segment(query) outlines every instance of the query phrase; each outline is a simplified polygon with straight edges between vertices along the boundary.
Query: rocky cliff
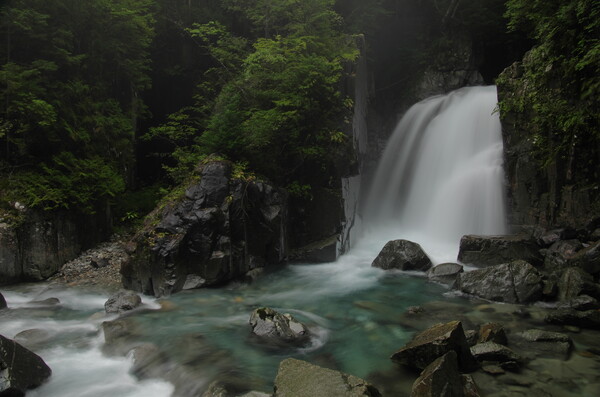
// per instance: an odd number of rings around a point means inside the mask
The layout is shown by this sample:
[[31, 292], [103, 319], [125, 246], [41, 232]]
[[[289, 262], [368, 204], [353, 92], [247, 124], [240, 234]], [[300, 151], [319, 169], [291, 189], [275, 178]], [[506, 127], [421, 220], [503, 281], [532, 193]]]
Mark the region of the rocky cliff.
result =
[[286, 193], [265, 182], [232, 176], [232, 163], [220, 160], [213, 160], [199, 166], [192, 181], [183, 186], [183, 191], [173, 194], [147, 218], [144, 226], [130, 244], [131, 260], [122, 266], [123, 285], [127, 288], [158, 296], [164, 296], [181, 290], [221, 284], [225, 282], [244, 275], [253, 270], [283, 262], [287, 252], [287, 239], [286, 234], [288, 206]]

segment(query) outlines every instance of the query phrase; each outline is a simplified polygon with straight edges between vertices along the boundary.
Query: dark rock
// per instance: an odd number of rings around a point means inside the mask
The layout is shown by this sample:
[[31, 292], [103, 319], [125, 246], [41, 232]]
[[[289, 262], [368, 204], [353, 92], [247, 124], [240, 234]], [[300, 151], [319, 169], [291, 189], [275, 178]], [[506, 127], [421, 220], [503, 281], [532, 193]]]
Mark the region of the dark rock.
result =
[[517, 362], [521, 362], [522, 358], [510, 349], [508, 347], [492, 342], [486, 342], [484, 343], [478, 344], [470, 348], [471, 354], [480, 362], [486, 361], [497, 362], [509, 362], [513, 361]]
[[463, 389], [464, 397], [481, 397], [481, 395], [475, 382], [475, 381], [471, 375], [462, 375], [462, 376]]
[[538, 237], [537, 241], [540, 246], [548, 247], [561, 240], [567, 240], [576, 238], [577, 233], [574, 229], [570, 228], [563, 228], [561, 229], [556, 229], [544, 232]]
[[465, 332], [465, 336], [469, 346], [472, 346], [476, 344], [478, 340], [479, 336], [479, 332], [474, 330], [466, 330]]
[[600, 309], [600, 303], [598, 300], [587, 295], [581, 295], [574, 298], [559, 303], [558, 308], [561, 309], [571, 309], [584, 311], [587, 310], [591, 310]]
[[544, 266], [547, 271], [552, 272], [558, 272], [566, 267], [569, 260], [573, 258], [577, 252], [583, 248], [583, 246], [579, 240], [562, 240], [554, 243], [546, 252], [544, 260]]
[[569, 309], [560, 309], [550, 313], [545, 317], [544, 321], [550, 324], [576, 326], [581, 328], [596, 329], [600, 329], [600, 310], [594, 310], [580, 311]]
[[459, 290], [466, 293], [487, 299], [501, 302], [514, 303], [529, 303], [537, 301], [542, 295], [542, 278], [538, 271], [528, 263], [524, 261], [515, 261], [508, 264], [498, 265], [459, 274], [457, 281], [457, 286]]
[[411, 397], [431, 397], [438, 396], [459, 397], [463, 397], [463, 387], [461, 375], [458, 369], [457, 356], [455, 351], [451, 350], [428, 365], [413, 384], [411, 393]]
[[580, 268], [586, 272], [591, 274], [596, 275], [600, 272], [600, 241], [598, 241], [585, 248], [580, 251], [573, 257], [569, 261], [570, 266], [576, 266]]
[[543, 259], [539, 251], [540, 248], [532, 238], [525, 236], [486, 236], [466, 235], [461, 238], [458, 259], [460, 262], [478, 267], [484, 267], [497, 265], [517, 260], [522, 260], [537, 266], [542, 264]]
[[129, 352], [133, 362], [130, 372], [139, 379], [146, 379], [159, 378], [165, 376], [165, 370], [164, 365], [169, 362], [169, 360], [165, 353], [160, 350], [156, 345], [149, 343], [145, 343], [135, 347]]
[[569, 356], [573, 343], [570, 337], [561, 333], [532, 329], [515, 335], [511, 340], [512, 345], [525, 355], [533, 354], [536, 357], [557, 358], [567, 360]]
[[414, 270], [425, 271], [431, 268], [432, 264], [430, 260], [424, 252], [419, 244], [405, 240], [394, 240], [388, 242], [383, 248], [373, 262], [371, 266], [387, 270], [391, 269], [406, 270]]
[[274, 390], [274, 397], [313, 397], [317, 396], [338, 397], [379, 397], [380, 393], [374, 386], [359, 378], [336, 371], [316, 366], [307, 362], [289, 358], [281, 361], [275, 381]]
[[463, 266], [455, 263], [442, 263], [430, 269], [427, 274], [429, 279], [437, 282], [450, 285], [454, 284], [459, 273], [461, 273], [464, 271]]
[[481, 326], [479, 330], [479, 335], [477, 343], [493, 342], [498, 344], [507, 345], [507, 339], [506, 334], [504, 328], [501, 324], [495, 323], [489, 323]]
[[95, 258], [90, 261], [90, 265], [94, 268], [99, 269], [97, 268], [102, 268], [110, 266], [110, 263], [108, 259], [100, 257], [101, 258]]
[[187, 186], [185, 195], [157, 207], [135, 238], [136, 252], [122, 265], [123, 285], [127, 288], [157, 296], [165, 296], [180, 290], [218, 285], [239, 278], [254, 269], [281, 263], [287, 255], [287, 215], [288, 209], [287, 194], [265, 182], [231, 179], [231, 163], [223, 161], [212, 161], [199, 168], [200, 178]]
[[600, 228], [596, 228], [590, 235], [589, 237], [591, 241], [600, 241]]
[[555, 298], [558, 294], [558, 285], [556, 280], [552, 279], [546, 279], [542, 281], [543, 285], [542, 294], [545, 299], [551, 300]]
[[21, 396], [25, 394], [27, 390], [36, 388], [43, 384], [50, 376], [52, 372], [41, 357], [23, 347], [14, 341], [0, 335], [0, 395], [5, 396]]
[[570, 300], [581, 295], [589, 295], [596, 299], [600, 298], [600, 285], [594, 282], [593, 277], [579, 268], [572, 267], [565, 270], [558, 282], [558, 296], [559, 300], [564, 301]]
[[295, 262], [318, 263], [325, 263], [334, 262], [338, 256], [338, 235], [336, 234], [325, 239], [307, 245], [296, 250], [291, 254], [289, 259]]
[[7, 308], [7, 304], [5, 299], [1, 293], [0, 294], [0, 310], [3, 309]]
[[481, 369], [485, 372], [491, 375], [497, 375], [506, 374], [505, 370], [501, 367], [497, 365], [483, 365]]
[[281, 314], [270, 308], [260, 308], [253, 311], [249, 321], [253, 334], [270, 343], [299, 344], [307, 342], [309, 335], [308, 329], [289, 314]]
[[477, 364], [470, 352], [468, 344], [460, 321], [453, 321], [448, 323], [435, 325], [420, 333], [409, 343], [391, 356], [392, 361], [412, 368], [423, 369], [435, 360], [450, 351], [456, 352], [460, 369], [465, 372], [469, 372], [477, 369]]
[[141, 305], [141, 297], [134, 292], [125, 290], [121, 290], [109, 298], [104, 305], [106, 313], [121, 313], [132, 310]]

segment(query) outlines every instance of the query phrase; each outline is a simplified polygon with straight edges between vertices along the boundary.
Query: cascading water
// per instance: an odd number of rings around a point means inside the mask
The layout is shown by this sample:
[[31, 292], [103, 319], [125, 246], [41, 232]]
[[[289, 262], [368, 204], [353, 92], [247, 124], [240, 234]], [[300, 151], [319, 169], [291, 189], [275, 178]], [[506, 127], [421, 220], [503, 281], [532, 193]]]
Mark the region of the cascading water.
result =
[[500, 121], [495, 109], [497, 102], [496, 87], [490, 86], [464, 88], [443, 96], [433, 97], [414, 105], [402, 119], [391, 136], [378, 168], [366, 207], [366, 217], [371, 229], [384, 230], [389, 239], [393, 236], [412, 239], [420, 243], [435, 262], [455, 261], [460, 239], [464, 234], [505, 234], [504, 176], [502, 164], [502, 142]]

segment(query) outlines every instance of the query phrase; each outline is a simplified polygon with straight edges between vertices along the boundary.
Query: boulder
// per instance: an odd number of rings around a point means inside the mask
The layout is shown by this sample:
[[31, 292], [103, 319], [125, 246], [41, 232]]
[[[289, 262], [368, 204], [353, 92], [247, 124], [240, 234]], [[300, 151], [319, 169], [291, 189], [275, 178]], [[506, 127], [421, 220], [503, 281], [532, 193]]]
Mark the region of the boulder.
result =
[[536, 269], [527, 262], [523, 261], [515, 261], [507, 264], [498, 265], [459, 274], [457, 281], [457, 288], [463, 292], [483, 298], [495, 301], [511, 303], [529, 303], [537, 301], [542, 295], [543, 288], [541, 275]]
[[580, 251], [568, 261], [571, 266], [576, 266], [582, 269], [586, 272], [591, 274], [596, 275], [600, 273], [600, 241], [598, 241], [585, 248]]
[[471, 353], [479, 362], [501, 362], [499, 363], [508, 362], [521, 362], [522, 358], [510, 349], [508, 347], [492, 342], [484, 342], [476, 345], [470, 348]]
[[560, 309], [570, 309], [579, 310], [583, 311], [588, 310], [600, 309], [600, 303], [598, 300], [587, 295], [581, 295], [576, 297], [559, 303], [557, 307]]
[[450, 351], [456, 352], [459, 366], [461, 371], [468, 372], [475, 370], [478, 366], [470, 352], [468, 343], [465, 336], [461, 322], [457, 321], [453, 321], [448, 323], [435, 325], [415, 336], [413, 340], [391, 356], [392, 361], [413, 368], [420, 369], [424, 369], [432, 362]]
[[534, 240], [527, 236], [514, 235], [508, 236], [486, 236], [466, 235], [461, 238], [458, 259], [462, 263], [478, 267], [484, 267], [497, 265], [517, 260], [523, 260], [535, 265], [541, 265], [544, 259], [539, 252], [540, 248]]
[[581, 311], [569, 309], [558, 309], [548, 314], [544, 319], [544, 321], [550, 324], [573, 326], [583, 328], [600, 330], [600, 310], [591, 310]]
[[546, 252], [544, 260], [544, 268], [550, 272], [557, 272], [567, 267], [568, 261], [574, 257], [578, 251], [584, 247], [579, 240], [562, 240], [556, 242], [550, 246]]
[[537, 243], [541, 246], [545, 247], [549, 247], [559, 241], [564, 240], [575, 239], [577, 235], [577, 231], [572, 228], [563, 228], [559, 229], [555, 229], [547, 231], [542, 231], [536, 234], [537, 239]]
[[458, 369], [457, 358], [456, 352], [450, 351], [434, 361], [422, 372], [417, 380], [413, 384], [411, 393], [411, 397], [436, 397], [440, 396], [455, 397], [461, 397], [464, 395], [461, 375]]
[[507, 345], [507, 339], [506, 334], [502, 325], [497, 323], [488, 323], [481, 326], [479, 330], [477, 343], [493, 342], [498, 344]]
[[588, 295], [596, 299], [600, 298], [600, 284], [595, 283], [592, 276], [581, 269], [576, 267], [570, 267], [564, 271], [558, 282], [558, 297], [560, 301], [567, 301], [575, 298], [581, 295]]
[[459, 273], [461, 273], [464, 271], [463, 266], [455, 263], [442, 263], [430, 269], [427, 273], [429, 280], [445, 284], [450, 285], [454, 284]]
[[132, 310], [141, 305], [141, 297], [134, 292], [125, 290], [121, 290], [109, 298], [105, 303], [105, 309], [106, 313], [121, 313]]
[[3, 309], [7, 308], [7, 304], [5, 299], [1, 293], [0, 294], [0, 310]]
[[392, 240], [387, 243], [372, 263], [372, 266], [387, 270], [391, 269], [427, 271], [433, 265], [419, 244], [405, 240]]
[[274, 397], [313, 397], [317, 396], [338, 397], [379, 397], [380, 393], [375, 387], [364, 380], [341, 372], [317, 366], [304, 361], [290, 358], [281, 361], [275, 381], [274, 390]]
[[233, 178], [231, 162], [212, 159], [198, 168], [196, 178], [181, 187], [182, 195], [165, 199], [147, 218], [145, 224], [129, 246], [133, 249], [129, 259], [121, 267], [124, 287], [150, 295], [167, 296], [182, 290], [218, 285], [240, 277], [254, 269], [281, 263], [287, 255], [287, 244], [288, 204], [286, 192], [262, 181]]
[[569, 358], [569, 355], [573, 345], [571, 338], [565, 334], [535, 329], [531, 329], [514, 335], [511, 339], [511, 343], [524, 354], [532, 354], [536, 357], [557, 358], [565, 360]]
[[309, 337], [309, 331], [305, 326], [289, 314], [281, 314], [270, 308], [260, 308], [254, 310], [250, 318], [249, 323], [252, 329], [253, 334], [270, 343], [281, 344], [295, 344], [300, 345], [308, 341]]
[[49, 378], [52, 372], [42, 358], [14, 341], [0, 335], [0, 395], [5, 396], [21, 396], [25, 395], [26, 391], [40, 386]]

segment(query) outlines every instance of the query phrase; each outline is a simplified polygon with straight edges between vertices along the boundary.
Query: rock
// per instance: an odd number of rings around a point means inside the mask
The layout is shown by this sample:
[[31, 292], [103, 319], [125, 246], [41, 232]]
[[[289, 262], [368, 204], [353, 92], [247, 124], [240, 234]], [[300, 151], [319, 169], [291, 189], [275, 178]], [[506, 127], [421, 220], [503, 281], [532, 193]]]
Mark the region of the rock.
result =
[[106, 313], [121, 313], [132, 310], [136, 308], [141, 305], [141, 297], [134, 292], [125, 290], [121, 290], [109, 298], [105, 303], [105, 309]]
[[38, 347], [51, 339], [54, 335], [50, 331], [41, 329], [29, 329], [20, 332], [14, 337], [14, 341], [29, 349], [35, 350], [36, 347]]
[[509, 303], [529, 303], [537, 301], [542, 295], [542, 278], [538, 271], [528, 263], [524, 261], [515, 261], [508, 264], [498, 265], [459, 274], [457, 281], [457, 288], [463, 292], [490, 300]]
[[562, 309], [571, 309], [584, 311], [587, 310], [591, 310], [600, 309], [600, 303], [598, 300], [587, 295], [581, 295], [566, 301], [560, 302], [557, 308]]
[[0, 395], [5, 396], [20, 396], [25, 395], [26, 391], [41, 386], [51, 375], [52, 371], [46, 364], [41, 357], [23, 347], [14, 341], [0, 335]]
[[90, 265], [94, 268], [99, 269], [97, 268], [102, 268], [110, 266], [110, 263], [108, 259], [100, 257], [101, 258], [95, 258], [90, 261]]
[[478, 267], [484, 267], [497, 265], [517, 260], [522, 260], [534, 265], [542, 265], [543, 259], [539, 251], [540, 248], [534, 240], [529, 237], [516, 235], [510, 236], [486, 236], [466, 235], [461, 238], [458, 260], [463, 263]]
[[588, 247], [581, 250], [573, 257], [569, 261], [570, 266], [576, 266], [580, 268], [586, 272], [591, 274], [596, 275], [600, 273], [600, 241], [597, 241]]
[[472, 355], [480, 362], [487, 361], [504, 363], [502, 362], [521, 362], [522, 358], [507, 347], [493, 342], [486, 342], [473, 346], [470, 350]]
[[304, 325], [296, 320], [289, 314], [281, 314], [270, 308], [260, 308], [253, 311], [250, 318], [249, 322], [252, 329], [252, 333], [264, 340], [272, 343], [297, 344], [302, 344], [308, 341], [309, 337], [309, 331]]
[[476, 344], [478, 340], [479, 336], [479, 332], [474, 330], [466, 330], [465, 332], [465, 336], [469, 346], [472, 346]]
[[0, 310], [3, 309], [7, 308], [7, 304], [5, 299], [1, 293], [0, 294]]
[[451, 350], [428, 365], [413, 384], [411, 393], [411, 397], [435, 397], [439, 396], [460, 397], [464, 395], [461, 375], [458, 370], [457, 357], [456, 352]]
[[432, 264], [430, 260], [424, 252], [419, 244], [405, 240], [394, 240], [388, 242], [383, 248], [373, 262], [371, 266], [387, 270], [391, 269], [406, 270], [414, 270], [425, 271], [431, 268]]
[[548, 231], [542, 232], [537, 239], [537, 243], [541, 246], [548, 247], [561, 240], [566, 240], [573, 239], [577, 236], [577, 232], [571, 228], [564, 228], [560, 229], [556, 229]]
[[600, 228], [596, 228], [589, 236], [591, 241], [600, 241]]
[[483, 365], [481, 369], [485, 372], [491, 375], [501, 375], [506, 373], [504, 369], [497, 365]]
[[475, 381], [471, 375], [462, 375], [463, 390], [464, 396], [465, 397], [481, 397], [481, 395], [475, 382]]
[[313, 397], [317, 396], [338, 397], [379, 397], [380, 393], [374, 386], [359, 378], [336, 371], [330, 369], [322, 368], [304, 361], [289, 358], [281, 361], [275, 381], [274, 390], [274, 397]]
[[430, 280], [441, 283], [450, 285], [454, 284], [459, 273], [461, 273], [464, 271], [463, 266], [455, 263], [442, 263], [430, 269], [427, 274], [429, 279]]
[[583, 328], [600, 330], [600, 310], [594, 310], [580, 311], [569, 309], [560, 309], [548, 314], [544, 319], [544, 321], [550, 324], [563, 325], [569, 325]]
[[60, 299], [51, 297], [43, 300], [37, 300], [29, 302], [28, 303], [29, 305], [42, 306], [56, 306], [60, 304]]
[[139, 345], [139, 339], [140, 333], [135, 322], [132, 318], [128, 317], [126, 318], [122, 318], [111, 321], [106, 321], [102, 323], [102, 328], [104, 336], [105, 342], [103, 349], [106, 353], [113, 355], [125, 355], [133, 348]]
[[544, 260], [544, 266], [546, 270], [553, 272], [559, 271], [565, 268], [569, 260], [573, 258], [577, 252], [583, 248], [583, 246], [579, 240], [562, 240], [554, 243], [546, 252]]
[[169, 362], [169, 358], [156, 345], [149, 343], [145, 343], [135, 347], [129, 352], [133, 362], [130, 372], [139, 379], [148, 379], [164, 377], [165, 373], [163, 366]]
[[572, 340], [568, 335], [556, 332], [553, 332], [535, 329], [531, 329], [523, 332], [518, 335], [529, 342], [561, 342], [565, 343], [572, 344]]
[[543, 298], [549, 300], [553, 300], [558, 294], [558, 286], [556, 280], [552, 279], [546, 279], [542, 281], [543, 283], [543, 287], [542, 292]]
[[131, 245], [136, 249], [121, 267], [124, 287], [150, 295], [165, 296], [187, 289], [219, 285], [242, 276], [254, 269], [281, 263], [287, 255], [288, 196], [286, 192], [262, 181], [249, 181], [232, 178], [232, 164], [226, 161], [212, 160], [196, 169], [200, 176], [184, 187], [185, 194], [160, 205], [152, 212]]
[[435, 325], [420, 333], [410, 342], [390, 357], [393, 361], [412, 368], [423, 369], [435, 360], [450, 351], [455, 351], [461, 371], [468, 372], [475, 370], [478, 366], [470, 352], [468, 344], [460, 321], [453, 321], [448, 323]]
[[497, 323], [488, 323], [481, 326], [479, 330], [479, 335], [477, 343], [493, 342], [498, 344], [507, 345], [507, 339], [506, 334], [502, 325]]
[[600, 298], [600, 285], [594, 282], [593, 277], [579, 268], [575, 267], [570, 267], [564, 271], [558, 282], [558, 297], [560, 301], [567, 301], [582, 295], [589, 295], [596, 299]]
[[558, 358], [564, 360], [568, 360], [573, 343], [570, 337], [565, 334], [554, 332], [532, 329], [515, 335], [511, 340], [515, 347], [525, 354], [532, 353], [535, 357]]

